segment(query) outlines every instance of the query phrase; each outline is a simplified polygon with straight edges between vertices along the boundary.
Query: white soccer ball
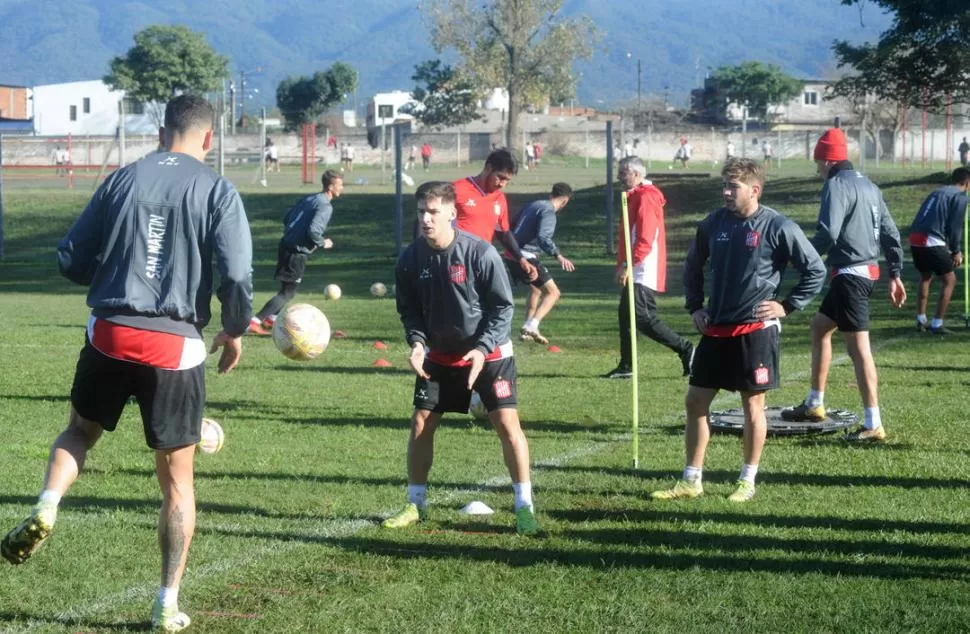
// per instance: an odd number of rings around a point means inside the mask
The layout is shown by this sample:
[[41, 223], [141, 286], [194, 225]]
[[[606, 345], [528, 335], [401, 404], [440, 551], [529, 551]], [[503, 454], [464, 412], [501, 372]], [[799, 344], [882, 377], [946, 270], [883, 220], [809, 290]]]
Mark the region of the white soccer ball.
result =
[[472, 394], [469, 408], [469, 412], [475, 420], [483, 421], [488, 419], [488, 412], [477, 391], [473, 391]]
[[326, 299], [336, 300], [342, 296], [342, 290], [338, 285], [334, 284], [330, 284], [325, 287], [324, 292]]
[[225, 434], [219, 423], [212, 419], [208, 418], [203, 418], [201, 428], [201, 437], [198, 445], [201, 451], [205, 453], [212, 454], [219, 452], [223, 446], [225, 438]]
[[376, 297], [384, 297], [387, 293], [387, 288], [382, 282], [376, 282], [370, 286], [370, 290], [371, 294]]
[[404, 184], [410, 187], [414, 187], [415, 183], [414, 179], [407, 174], [403, 173], [401, 175], [401, 179]]
[[309, 304], [300, 303], [287, 306], [276, 320], [272, 333], [274, 344], [289, 359], [304, 361], [313, 359], [320, 355], [328, 346], [331, 334], [329, 322], [323, 312]]

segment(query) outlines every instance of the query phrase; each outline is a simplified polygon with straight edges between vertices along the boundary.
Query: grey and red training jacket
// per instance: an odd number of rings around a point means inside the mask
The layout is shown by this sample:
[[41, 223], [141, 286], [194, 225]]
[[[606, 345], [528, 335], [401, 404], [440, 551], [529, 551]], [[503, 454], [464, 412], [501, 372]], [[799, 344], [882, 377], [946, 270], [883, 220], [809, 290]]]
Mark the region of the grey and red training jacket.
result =
[[909, 239], [910, 245], [915, 247], [934, 246], [946, 246], [951, 254], [962, 253], [964, 221], [968, 200], [967, 194], [954, 184], [937, 189], [925, 199], [911, 225]]
[[825, 268], [819, 255], [797, 224], [771, 208], [762, 206], [752, 215], [743, 219], [725, 207], [716, 210], [698, 224], [695, 239], [689, 248], [685, 264], [685, 286], [686, 308], [691, 313], [704, 307], [704, 267], [710, 262], [710, 295], [708, 299], [711, 333], [719, 326], [725, 327], [725, 337], [732, 326], [759, 323], [754, 310], [763, 301], [776, 299], [786, 265], [790, 263], [800, 272], [800, 280], [781, 302], [787, 313], [805, 308], [820, 291], [824, 282]]

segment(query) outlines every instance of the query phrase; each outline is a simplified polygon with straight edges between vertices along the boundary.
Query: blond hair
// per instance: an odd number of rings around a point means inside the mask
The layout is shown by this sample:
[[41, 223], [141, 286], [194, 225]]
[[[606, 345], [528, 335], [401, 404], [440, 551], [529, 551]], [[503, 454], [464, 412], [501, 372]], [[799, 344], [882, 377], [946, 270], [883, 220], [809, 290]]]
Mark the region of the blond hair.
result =
[[721, 173], [722, 177], [726, 180], [736, 180], [750, 186], [758, 183], [763, 188], [765, 179], [765, 172], [761, 163], [753, 159], [747, 158], [732, 158], [725, 163]]

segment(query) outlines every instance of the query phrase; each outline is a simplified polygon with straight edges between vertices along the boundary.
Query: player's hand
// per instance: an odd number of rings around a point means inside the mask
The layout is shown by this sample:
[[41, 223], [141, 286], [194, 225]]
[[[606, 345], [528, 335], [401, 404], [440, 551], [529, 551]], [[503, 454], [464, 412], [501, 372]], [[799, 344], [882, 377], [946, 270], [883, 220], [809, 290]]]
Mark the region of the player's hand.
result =
[[424, 345], [420, 343], [415, 343], [412, 348], [409, 358], [409, 362], [412, 368], [418, 376], [423, 379], [430, 379], [430, 375], [423, 369], [426, 354]]
[[527, 277], [528, 282], [531, 282], [537, 279], [538, 275], [538, 272], [535, 266], [526, 258], [522, 256], [519, 260], [520, 266], [525, 273]]
[[892, 278], [889, 283], [889, 289], [891, 302], [895, 308], [900, 308], [903, 306], [907, 296], [903, 282], [898, 278]]
[[331, 249], [333, 246], [333, 241], [328, 238], [324, 238], [322, 246], [323, 249]]
[[690, 314], [696, 330], [700, 333], [703, 334], [710, 321], [710, 314], [704, 309], [699, 309]]
[[462, 360], [469, 361], [471, 362], [471, 367], [468, 378], [467, 389], [472, 389], [484, 365], [485, 359], [485, 354], [480, 350], [476, 348], [470, 351], [462, 357]]
[[221, 347], [223, 351], [218, 363], [218, 372], [221, 374], [226, 374], [235, 368], [239, 361], [242, 353], [242, 337], [233, 337], [229, 335], [223, 330], [215, 336], [209, 354], [215, 353]]
[[626, 284], [628, 273], [626, 266], [625, 265], [617, 268], [615, 278], [617, 283], [620, 287], [624, 287]]
[[963, 263], [963, 255], [960, 251], [956, 253], [952, 254], [952, 263], [955, 268], [960, 267]]
[[776, 318], [781, 318], [787, 316], [784, 308], [779, 302], [772, 300], [766, 300], [755, 306], [754, 316], [758, 319], [763, 321]]
[[567, 272], [574, 272], [575, 268], [574, 264], [569, 260], [560, 254], [557, 258], [563, 270]]

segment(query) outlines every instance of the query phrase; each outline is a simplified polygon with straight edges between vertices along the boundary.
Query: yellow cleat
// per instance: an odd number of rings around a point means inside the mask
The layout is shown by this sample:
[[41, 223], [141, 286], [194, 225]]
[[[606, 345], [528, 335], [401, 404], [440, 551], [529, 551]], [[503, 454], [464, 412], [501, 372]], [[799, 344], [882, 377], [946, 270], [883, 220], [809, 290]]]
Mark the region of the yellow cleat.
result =
[[728, 496], [728, 500], [732, 502], [741, 503], [751, 500], [754, 496], [756, 491], [754, 483], [744, 480], [738, 480], [735, 492]]
[[392, 516], [386, 519], [382, 523], [382, 527], [386, 528], [395, 529], [403, 528], [419, 522], [423, 520], [425, 516], [425, 509], [419, 509], [415, 503], [409, 503], [403, 510]]
[[887, 434], [884, 427], [881, 426], [874, 429], [867, 429], [863, 428], [846, 435], [845, 440], [849, 442], [863, 443], [876, 442], [883, 442], [887, 439]]
[[693, 499], [703, 495], [703, 486], [699, 479], [694, 481], [680, 480], [671, 489], [655, 491], [650, 494], [650, 497], [655, 500]]
[[826, 412], [824, 406], [809, 407], [806, 402], [802, 402], [800, 405], [782, 410], [780, 415], [783, 420], [791, 422], [809, 422], [820, 423], [826, 421]]
[[52, 532], [57, 514], [57, 507], [52, 505], [42, 505], [38, 504], [30, 516], [19, 524], [6, 535], [0, 544], [0, 554], [11, 563], [16, 565], [24, 563], [36, 552]]

